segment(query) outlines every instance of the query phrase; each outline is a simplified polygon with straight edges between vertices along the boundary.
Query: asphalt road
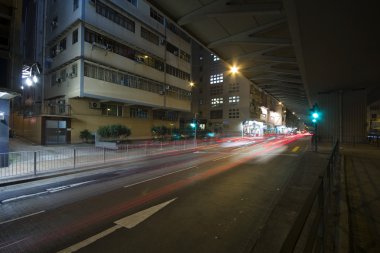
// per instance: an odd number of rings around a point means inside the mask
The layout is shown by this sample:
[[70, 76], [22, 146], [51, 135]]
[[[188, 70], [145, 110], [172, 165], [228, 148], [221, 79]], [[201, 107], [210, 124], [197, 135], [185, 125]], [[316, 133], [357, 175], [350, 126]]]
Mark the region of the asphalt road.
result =
[[263, 226], [292, 175], [297, 171], [300, 159], [306, 150], [309, 139], [273, 139], [259, 144], [246, 142], [230, 142], [175, 154], [148, 157], [142, 160], [114, 166], [98, 171], [29, 184], [18, 187], [11, 187], [1, 191], [0, 202], [0, 252], [170, 252], [248, 252], [258, 237]]

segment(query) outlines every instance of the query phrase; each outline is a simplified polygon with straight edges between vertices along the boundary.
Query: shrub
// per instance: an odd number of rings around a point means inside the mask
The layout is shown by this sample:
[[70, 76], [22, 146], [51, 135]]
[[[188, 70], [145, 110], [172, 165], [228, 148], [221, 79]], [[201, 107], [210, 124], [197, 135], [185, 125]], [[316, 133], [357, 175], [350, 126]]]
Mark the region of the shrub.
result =
[[88, 140], [92, 140], [93, 138], [93, 136], [88, 129], [84, 129], [86, 130], [80, 131], [80, 138], [83, 140], [81, 141], [88, 142]]
[[126, 137], [130, 136], [131, 132], [131, 131], [128, 127], [118, 124], [114, 125], [110, 125], [102, 126], [98, 128], [97, 133], [103, 138], [117, 138]]

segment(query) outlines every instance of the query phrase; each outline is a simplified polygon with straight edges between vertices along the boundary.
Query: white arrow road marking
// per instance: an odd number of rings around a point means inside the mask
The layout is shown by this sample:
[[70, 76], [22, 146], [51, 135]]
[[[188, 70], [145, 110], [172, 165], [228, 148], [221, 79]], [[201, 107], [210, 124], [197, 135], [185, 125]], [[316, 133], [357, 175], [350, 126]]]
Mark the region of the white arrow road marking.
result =
[[125, 217], [114, 222], [116, 225], [93, 236], [85, 240], [71, 246], [58, 252], [59, 253], [69, 253], [77, 251], [82, 248], [87, 246], [104, 237], [123, 227], [130, 229], [147, 219], [154, 214], [175, 200], [177, 199], [175, 198], [160, 204], [153, 206], [149, 208], [136, 213]]

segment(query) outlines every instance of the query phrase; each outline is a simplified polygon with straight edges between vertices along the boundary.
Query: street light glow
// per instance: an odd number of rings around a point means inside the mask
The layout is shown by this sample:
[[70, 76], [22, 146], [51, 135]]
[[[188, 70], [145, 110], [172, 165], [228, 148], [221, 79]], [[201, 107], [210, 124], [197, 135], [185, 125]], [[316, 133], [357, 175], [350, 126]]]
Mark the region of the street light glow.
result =
[[37, 83], [38, 81], [38, 77], [35, 75], [34, 74], [32, 79], [34, 83]]
[[232, 74], [234, 74], [238, 73], [238, 67], [236, 66], [232, 66], [230, 70]]
[[27, 86], [32, 86], [33, 82], [31, 78], [29, 77], [27, 78], [26, 78], [25, 82]]

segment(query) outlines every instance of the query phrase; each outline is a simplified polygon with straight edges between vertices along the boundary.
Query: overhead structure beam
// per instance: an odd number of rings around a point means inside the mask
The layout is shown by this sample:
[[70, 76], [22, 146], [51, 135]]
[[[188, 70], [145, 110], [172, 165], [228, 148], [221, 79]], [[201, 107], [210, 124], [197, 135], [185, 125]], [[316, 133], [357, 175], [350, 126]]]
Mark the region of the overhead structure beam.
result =
[[256, 3], [235, 3], [228, 0], [220, 0], [212, 3], [208, 5], [202, 7], [184, 16], [177, 21], [178, 24], [182, 26], [204, 18], [210, 18], [223, 16], [230, 15], [245, 15], [261, 13], [276, 13], [278, 14], [282, 12], [283, 6], [282, 2], [272, 2], [264, 3], [266, 2]]
[[268, 61], [273, 62], [282, 63], [297, 64], [296, 58], [292, 57], [283, 57], [275, 56], [265, 55], [256, 56], [254, 60], [264, 61]]
[[281, 18], [274, 21], [261, 25], [249, 30], [221, 39], [210, 43], [207, 47], [212, 48], [225, 44], [238, 43], [253, 43], [258, 44], [277, 45], [281, 45], [290, 46], [291, 44], [290, 39], [274, 38], [268, 38], [257, 36], [255, 36], [256, 33], [264, 31], [281, 24], [286, 23], [286, 18]]
[[250, 80], [254, 81], [261, 80], [273, 80], [286, 82], [293, 83], [301, 84], [304, 82], [299, 78], [292, 78], [275, 75], [269, 74], [271, 75], [264, 75], [251, 78]]
[[284, 46], [272, 46], [274, 47], [269, 47], [264, 49], [258, 50], [251, 53], [239, 55], [240, 56], [236, 56], [228, 60], [229, 62], [232, 61], [237, 61], [245, 59], [258, 58], [262, 58], [266, 52], [267, 53], [268, 53], [281, 48]]

